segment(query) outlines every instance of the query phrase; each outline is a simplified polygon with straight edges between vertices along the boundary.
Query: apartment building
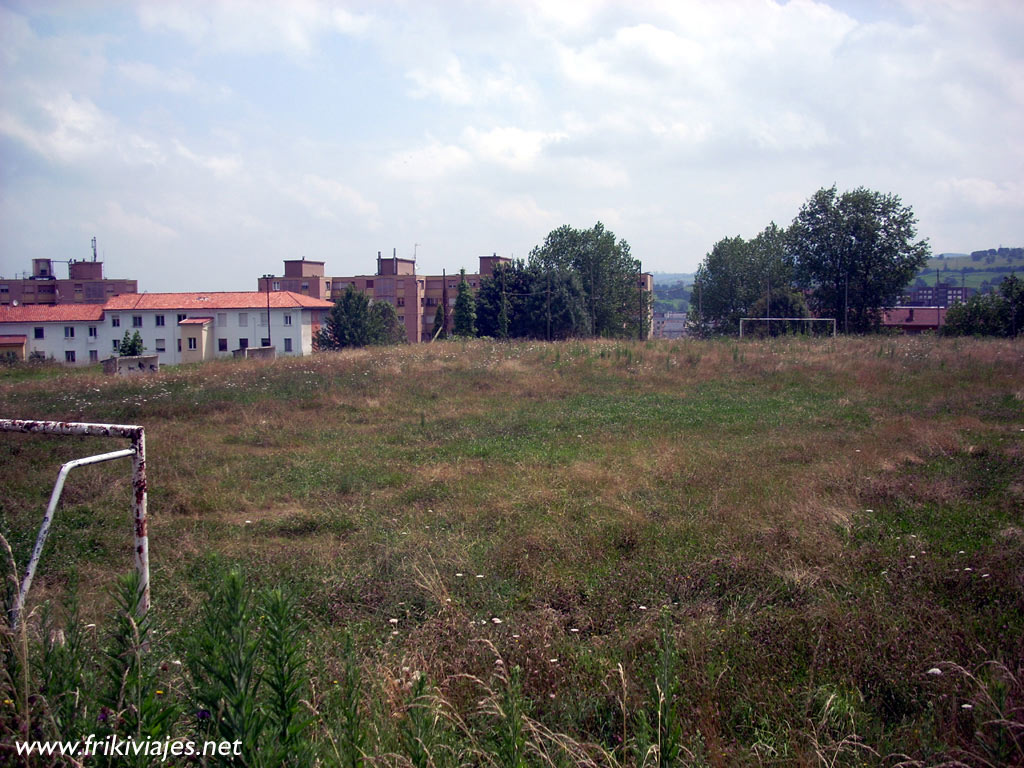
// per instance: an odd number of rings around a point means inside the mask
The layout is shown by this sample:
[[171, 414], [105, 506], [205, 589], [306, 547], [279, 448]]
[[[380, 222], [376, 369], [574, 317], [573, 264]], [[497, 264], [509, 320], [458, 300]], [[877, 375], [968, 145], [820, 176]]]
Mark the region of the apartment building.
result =
[[[371, 275], [362, 275], [327, 277], [324, 273], [324, 262], [300, 260], [285, 260], [283, 276], [265, 276], [258, 279], [258, 290], [262, 292], [292, 290], [298, 285], [300, 294], [318, 298], [326, 297], [334, 301], [343, 295], [349, 285], [366, 294], [374, 301], [385, 301], [395, 306], [399, 320], [405, 329], [407, 342], [412, 343], [428, 341], [435, 335], [434, 321], [438, 305], [449, 304], [449, 322], [461, 277], [459, 273], [436, 275], [420, 275], [416, 273], [415, 260], [397, 257], [384, 257], [378, 251], [376, 272]], [[479, 272], [466, 275], [466, 280], [474, 291], [479, 286], [482, 278], [490, 276], [498, 264], [509, 263], [510, 259], [494, 255], [479, 258]]]
[[280, 292], [233, 292], [124, 294], [111, 298], [104, 305], [0, 306], [0, 336], [12, 338], [6, 343], [16, 355], [20, 337], [24, 337], [23, 355], [35, 353], [69, 364], [95, 363], [116, 353], [126, 331], [131, 335], [139, 333], [147, 353], [159, 354], [161, 364], [189, 363], [229, 356], [251, 347], [274, 347], [277, 355], [303, 355], [312, 353], [313, 338], [331, 302], [284, 291]]
[[0, 306], [80, 304], [103, 304], [112, 296], [122, 293], [138, 293], [138, 282], [133, 279], [108, 279], [103, 276], [103, 262], [92, 260], [68, 260], [69, 279], [59, 279], [54, 272], [54, 260], [46, 258], [32, 259], [32, 273], [11, 279], [0, 278]]

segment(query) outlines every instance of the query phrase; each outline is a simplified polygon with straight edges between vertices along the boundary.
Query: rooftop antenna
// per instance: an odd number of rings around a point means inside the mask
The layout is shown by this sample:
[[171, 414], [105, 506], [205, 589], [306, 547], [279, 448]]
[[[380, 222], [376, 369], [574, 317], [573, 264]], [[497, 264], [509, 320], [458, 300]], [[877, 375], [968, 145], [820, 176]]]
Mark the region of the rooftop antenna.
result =
[[417, 257], [417, 252], [418, 246], [421, 244], [417, 243], [414, 243], [414, 256], [413, 254], [414, 261]]
[[95, 236], [94, 236], [91, 241], [92, 250], [93, 254], [93, 262], [97, 262], [97, 240]]

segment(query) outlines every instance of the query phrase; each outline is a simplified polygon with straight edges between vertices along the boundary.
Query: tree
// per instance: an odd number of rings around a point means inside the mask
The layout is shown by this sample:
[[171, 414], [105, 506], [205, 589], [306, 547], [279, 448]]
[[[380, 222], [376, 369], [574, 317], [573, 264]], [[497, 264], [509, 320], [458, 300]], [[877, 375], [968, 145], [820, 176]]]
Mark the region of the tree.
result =
[[740, 318], [747, 317], [782, 316], [783, 306], [774, 306], [777, 294], [787, 305], [792, 303], [790, 297], [793, 272], [793, 263], [787, 248], [786, 231], [772, 222], [753, 239], [746, 241], [742, 237], [726, 238], [716, 243], [699, 268], [692, 293], [699, 296], [699, 301], [695, 307], [692, 298], [689, 312], [691, 328], [697, 332], [738, 333]]
[[589, 334], [589, 322], [583, 288], [578, 274], [568, 269], [546, 269], [542, 263], [535, 260], [528, 264], [521, 261], [498, 265], [491, 276], [483, 279], [476, 295], [477, 323], [479, 335], [506, 338], [562, 339]]
[[390, 345], [401, 343], [406, 340], [406, 332], [398, 317], [396, 309], [390, 302], [380, 301], [370, 305], [370, 335], [372, 344]]
[[[438, 303], [433, 326], [435, 339], [443, 339], [447, 338], [447, 329], [444, 327], [446, 323], [445, 308], [443, 303]], [[441, 332], [437, 332], [439, 328]]]
[[596, 336], [625, 337], [636, 335], [638, 328], [644, 321], [646, 312], [641, 310], [639, 291], [640, 263], [631, 257], [628, 242], [618, 239], [599, 222], [590, 230], [576, 230], [566, 225], [550, 232], [543, 245], [532, 249], [530, 256], [531, 265], [536, 264], [544, 271], [570, 270], [576, 273], [582, 286], [591, 334]]
[[860, 188], [839, 195], [835, 186], [817, 191], [804, 205], [789, 229], [788, 245], [795, 262], [795, 275], [799, 286], [809, 292], [811, 308], [820, 316], [836, 318], [840, 327], [847, 331], [863, 332], [880, 328], [883, 309], [895, 305], [904, 287], [926, 263], [930, 250], [926, 240], [916, 241], [916, 219], [911, 208], [903, 205], [899, 197]]
[[1024, 281], [1012, 274], [1003, 279], [996, 292], [985, 294], [975, 294], [967, 302], [955, 304], [948, 309], [943, 332], [952, 335], [973, 335], [1014, 337], [1024, 331]]
[[465, 278], [465, 268], [460, 271], [461, 278], [458, 289], [454, 311], [453, 324], [454, 336], [473, 337], [477, 336], [476, 321], [476, 302], [471, 288]]
[[140, 333], [136, 330], [131, 337], [126, 329], [124, 336], [119, 345], [118, 354], [122, 356], [134, 356], [141, 355], [145, 350]]
[[369, 298], [350, 284], [328, 313], [323, 326], [316, 336], [315, 342], [317, 349], [330, 350], [397, 343], [404, 335], [393, 307], [389, 304], [382, 308], [382, 303], [371, 306]]

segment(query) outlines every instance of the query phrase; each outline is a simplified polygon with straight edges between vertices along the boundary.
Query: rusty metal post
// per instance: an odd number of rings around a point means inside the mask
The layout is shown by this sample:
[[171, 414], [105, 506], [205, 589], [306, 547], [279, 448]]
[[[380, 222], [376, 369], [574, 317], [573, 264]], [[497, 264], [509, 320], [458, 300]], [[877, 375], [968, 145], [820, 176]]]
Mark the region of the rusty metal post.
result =
[[50, 421], [0, 419], [0, 430], [36, 434], [75, 435], [124, 438], [132, 440], [132, 448], [71, 461], [62, 466], [24, 579], [12, 617], [12, 623], [16, 623], [25, 601], [67, 474], [75, 467], [129, 456], [133, 457], [132, 503], [134, 538], [134, 562], [139, 578], [139, 616], [144, 616], [150, 606], [150, 586], [148, 549], [145, 432], [143, 426]]

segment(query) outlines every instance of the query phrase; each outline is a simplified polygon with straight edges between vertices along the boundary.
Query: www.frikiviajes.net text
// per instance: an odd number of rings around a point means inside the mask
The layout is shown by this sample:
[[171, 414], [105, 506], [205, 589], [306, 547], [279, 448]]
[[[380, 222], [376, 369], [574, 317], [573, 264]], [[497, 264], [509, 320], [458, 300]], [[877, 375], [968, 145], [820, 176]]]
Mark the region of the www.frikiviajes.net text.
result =
[[137, 756], [158, 757], [165, 761], [168, 757], [218, 756], [227, 757], [237, 757], [242, 755], [242, 741], [208, 741], [200, 742], [178, 739], [148, 739], [120, 738], [114, 734], [98, 740], [92, 734], [81, 740], [71, 741], [16, 741], [16, 754], [24, 756], [32, 755], [78, 757], [93, 756]]

